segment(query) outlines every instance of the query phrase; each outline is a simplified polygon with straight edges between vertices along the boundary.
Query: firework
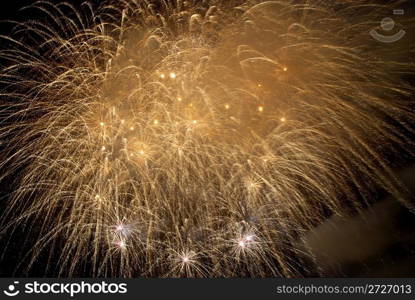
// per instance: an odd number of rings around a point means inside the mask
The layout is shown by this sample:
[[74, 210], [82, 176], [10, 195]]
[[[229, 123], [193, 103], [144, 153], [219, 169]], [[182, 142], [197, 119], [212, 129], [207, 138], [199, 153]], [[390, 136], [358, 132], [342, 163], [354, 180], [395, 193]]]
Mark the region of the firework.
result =
[[[301, 264], [303, 254], [299, 242], [303, 233], [324, 221], [328, 216], [357, 211], [371, 202], [370, 193], [381, 187], [409, 206], [401, 187], [392, 174], [388, 158], [396, 152], [413, 158], [413, 143], [408, 137], [413, 131], [413, 88], [401, 78], [411, 73], [412, 63], [391, 58], [385, 54], [385, 45], [371, 38], [369, 32], [392, 7], [375, 5], [362, 1], [283, 1], [152, 1], [124, 0], [105, 3], [95, 7], [86, 3], [80, 11], [65, 3], [37, 2], [27, 9], [44, 11], [44, 23], [29, 21], [17, 24], [13, 38], [3, 37], [7, 47], [0, 52], [4, 67], [0, 74], [2, 104], [0, 112], [1, 166], [0, 180], [13, 180], [1, 224], [1, 239], [13, 238], [15, 228], [21, 226], [33, 242], [31, 250], [22, 255], [20, 269], [29, 270], [41, 255], [50, 255], [47, 274], [63, 276], [235, 277], [300, 276], [307, 272]], [[412, 51], [405, 46], [390, 48], [397, 54]]]

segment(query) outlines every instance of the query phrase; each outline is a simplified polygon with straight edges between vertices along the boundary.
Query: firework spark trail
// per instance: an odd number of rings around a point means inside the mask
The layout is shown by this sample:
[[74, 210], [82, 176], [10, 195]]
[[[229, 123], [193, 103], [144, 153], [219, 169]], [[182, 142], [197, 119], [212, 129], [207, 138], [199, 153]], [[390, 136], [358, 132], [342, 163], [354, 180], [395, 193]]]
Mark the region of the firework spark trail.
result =
[[88, 265], [91, 276], [165, 276], [172, 277], [297, 276], [307, 271], [299, 263], [302, 254], [297, 242], [304, 232], [323, 222], [329, 214], [341, 215], [352, 209], [357, 211], [369, 203], [372, 190], [382, 187], [410, 206], [392, 174], [384, 153], [400, 152], [413, 158], [413, 144], [401, 131], [413, 132], [412, 88], [401, 79], [402, 74], [410, 74], [414, 64], [389, 61], [380, 55], [382, 51], [367, 33], [391, 7], [367, 5], [362, 1], [328, 5], [324, 2], [230, 1], [127, 1], [107, 2], [98, 9], [85, 3], [83, 14], [66, 3], [37, 2], [27, 9], [42, 10], [50, 21], [18, 23], [14, 38], [2, 37], [11, 47], [0, 52], [5, 65], [0, 76], [3, 85], [1, 115], [1, 179], [17, 176], [2, 219], [2, 238], [13, 236], [14, 228], [23, 224], [28, 236], [35, 235], [36, 243], [21, 261], [24, 268], [30, 269], [42, 252], [60, 256], [58, 262], [47, 266], [47, 272], [63, 276], [78, 274]]

